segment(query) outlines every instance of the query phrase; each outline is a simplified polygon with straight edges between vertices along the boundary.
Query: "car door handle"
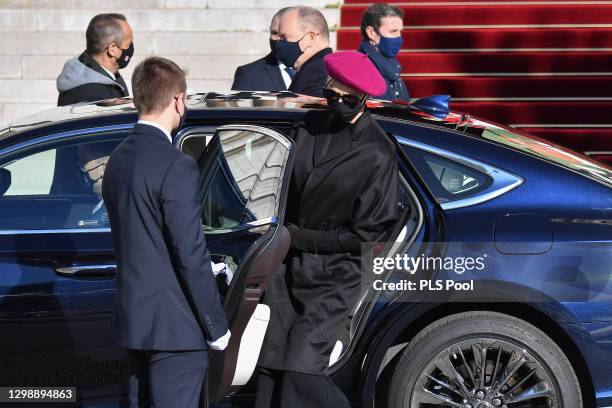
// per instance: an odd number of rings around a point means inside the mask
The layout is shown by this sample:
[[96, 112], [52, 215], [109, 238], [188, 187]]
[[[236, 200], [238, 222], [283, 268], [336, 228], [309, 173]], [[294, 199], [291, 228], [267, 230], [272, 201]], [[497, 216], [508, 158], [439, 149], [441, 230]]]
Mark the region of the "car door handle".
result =
[[98, 264], [96, 265], [82, 265], [60, 266], [54, 268], [57, 274], [62, 275], [68, 277], [79, 277], [88, 276], [92, 277], [99, 276], [97, 277], [108, 276], [116, 276], [116, 264]]

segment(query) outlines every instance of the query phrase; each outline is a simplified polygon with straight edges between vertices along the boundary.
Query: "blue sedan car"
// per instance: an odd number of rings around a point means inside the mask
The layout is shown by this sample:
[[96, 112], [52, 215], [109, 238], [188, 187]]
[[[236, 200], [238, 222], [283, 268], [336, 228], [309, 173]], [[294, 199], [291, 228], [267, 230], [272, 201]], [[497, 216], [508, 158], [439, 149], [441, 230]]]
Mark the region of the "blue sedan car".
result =
[[[368, 100], [369, 109], [397, 147], [400, 175], [397, 205], [402, 218], [389, 234], [389, 242], [366, 247], [362, 294], [345, 324], [330, 360], [330, 374], [356, 407], [560, 408], [612, 407], [612, 170], [584, 156], [512, 129], [421, 103], [406, 106]], [[0, 387], [76, 386], [77, 407], [125, 406], [127, 381], [125, 352], [115, 346], [111, 322], [116, 286], [113, 244], [100, 189], [107, 157], [131, 130], [138, 117], [130, 100], [116, 100], [58, 108], [16, 121], [0, 132]], [[280, 268], [287, 251], [289, 237], [283, 223], [293, 156], [292, 126], [309, 110], [323, 108], [321, 101], [285, 93], [190, 94], [186, 121], [174, 144], [197, 161], [202, 174], [198, 188], [202, 202], [202, 226], [218, 273], [217, 280], [233, 335], [226, 352], [212, 352], [203, 402], [252, 406], [257, 359], [270, 315], [265, 302], [266, 279]], [[399, 261], [379, 269], [377, 259]], [[413, 268], [401, 267], [405, 259], [412, 260]]]

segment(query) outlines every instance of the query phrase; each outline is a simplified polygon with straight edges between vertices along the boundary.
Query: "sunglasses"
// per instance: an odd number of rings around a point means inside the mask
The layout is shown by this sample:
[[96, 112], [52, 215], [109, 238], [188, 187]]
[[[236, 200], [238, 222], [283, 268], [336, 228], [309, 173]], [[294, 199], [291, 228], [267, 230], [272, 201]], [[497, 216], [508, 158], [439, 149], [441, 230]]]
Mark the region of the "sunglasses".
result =
[[331, 103], [337, 103], [341, 101], [351, 108], [353, 108], [361, 104], [363, 98], [359, 96], [348, 94], [341, 95], [335, 91], [331, 89], [327, 88], [323, 88], [323, 94], [326, 99]]

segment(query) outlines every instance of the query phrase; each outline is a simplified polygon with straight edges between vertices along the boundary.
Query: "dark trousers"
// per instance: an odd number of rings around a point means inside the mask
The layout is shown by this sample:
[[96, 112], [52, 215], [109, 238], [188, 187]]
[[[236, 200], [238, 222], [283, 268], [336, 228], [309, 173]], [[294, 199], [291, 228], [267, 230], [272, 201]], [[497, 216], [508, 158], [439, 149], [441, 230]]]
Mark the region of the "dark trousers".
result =
[[255, 408], [350, 408], [350, 404], [346, 396], [333, 382], [329, 376], [308, 374], [291, 371], [279, 371], [260, 368], [257, 383]]
[[128, 349], [129, 373], [129, 399], [131, 408], [198, 408], [199, 402], [208, 362], [208, 350], [182, 351], [150, 351]]

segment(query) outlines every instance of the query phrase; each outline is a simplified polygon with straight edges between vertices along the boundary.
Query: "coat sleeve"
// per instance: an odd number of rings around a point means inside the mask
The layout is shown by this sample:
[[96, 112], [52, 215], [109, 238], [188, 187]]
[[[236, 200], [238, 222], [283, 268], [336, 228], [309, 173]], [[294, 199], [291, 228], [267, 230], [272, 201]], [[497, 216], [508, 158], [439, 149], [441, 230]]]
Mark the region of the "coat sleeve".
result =
[[342, 226], [326, 231], [300, 228], [294, 225], [288, 226], [291, 236], [292, 248], [305, 252], [325, 254], [349, 252], [355, 254], [361, 254], [361, 243], [366, 242], [374, 242], [387, 237], [383, 236], [388, 230], [399, 218], [399, 211], [397, 202], [399, 187], [399, 170], [395, 150], [391, 149], [388, 154], [380, 156], [382, 164], [372, 175], [369, 179], [354, 205], [350, 225]]
[[183, 291], [197, 319], [204, 331], [205, 337], [210, 340], [216, 340], [228, 332], [227, 322], [211, 267], [210, 257], [201, 225], [200, 208], [197, 196], [198, 184], [198, 170], [194, 161], [186, 155], [181, 155], [171, 166], [163, 181], [161, 195], [165, 237], [172, 259], [174, 269]]

